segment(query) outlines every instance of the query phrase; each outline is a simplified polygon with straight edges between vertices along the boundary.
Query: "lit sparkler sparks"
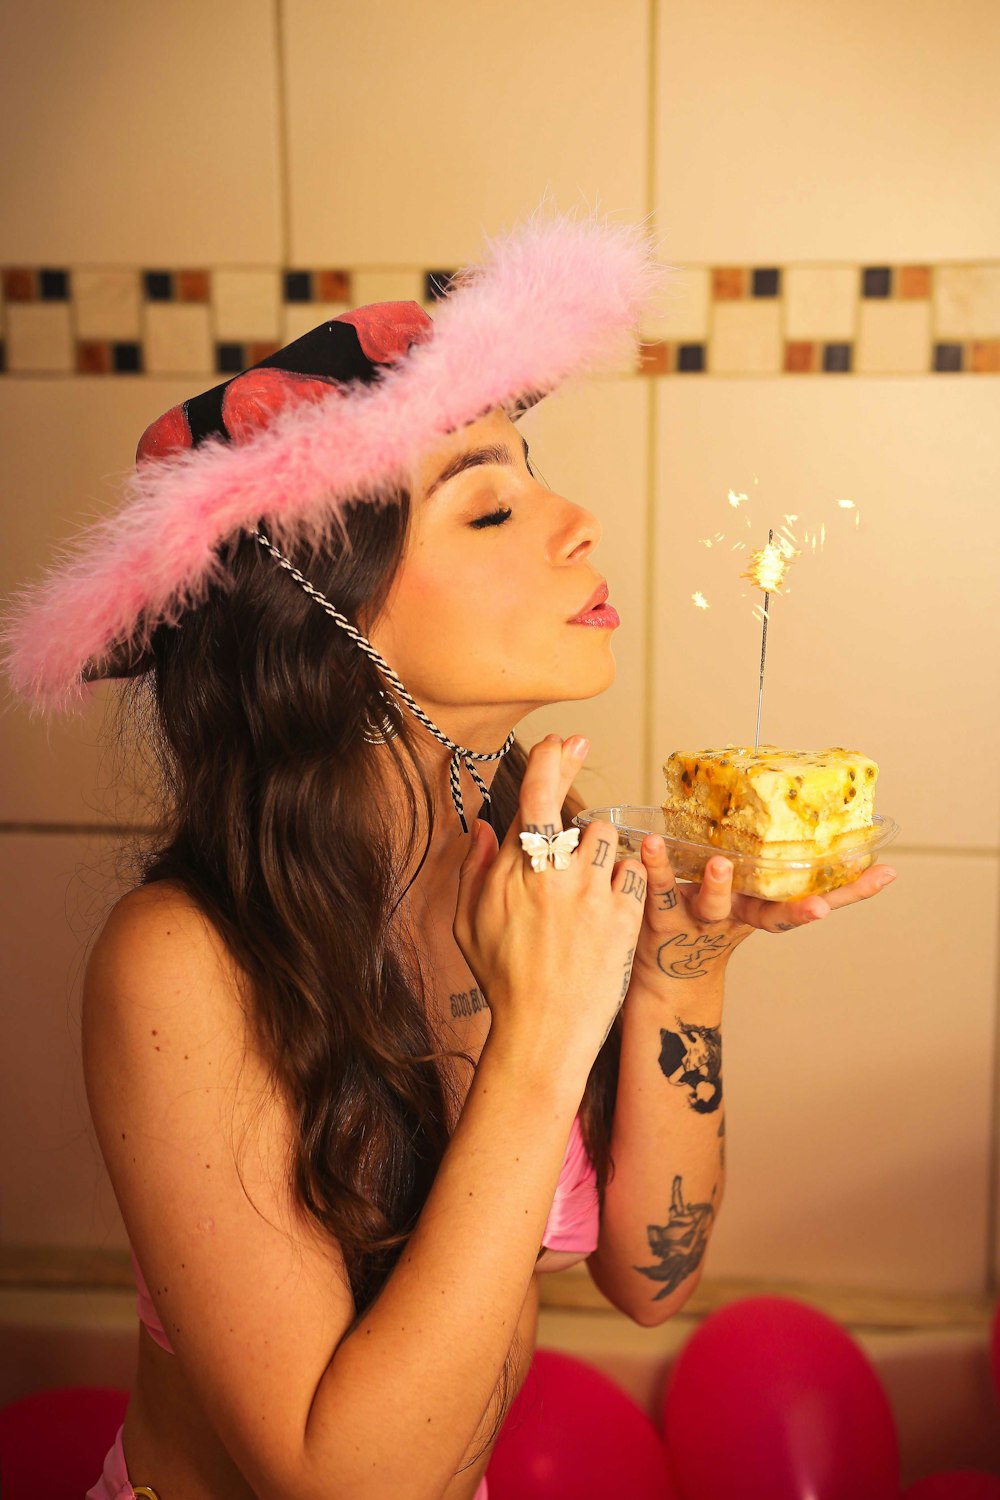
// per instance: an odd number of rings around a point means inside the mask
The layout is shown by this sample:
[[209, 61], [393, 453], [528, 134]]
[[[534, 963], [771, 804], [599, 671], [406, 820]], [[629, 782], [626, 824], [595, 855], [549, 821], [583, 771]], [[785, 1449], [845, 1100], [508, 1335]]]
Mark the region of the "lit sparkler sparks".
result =
[[748, 567], [740, 576], [747, 579], [766, 594], [773, 592], [782, 593], [781, 585], [793, 558], [798, 555], [798, 550], [783, 535], [773, 540], [773, 531], [769, 531], [769, 539], [765, 547], [751, 554]]
[[699, 592], [694, 592], [691, 597], [694, 604], [698, 609], [706, 610], [710, 607], [703, 594]]

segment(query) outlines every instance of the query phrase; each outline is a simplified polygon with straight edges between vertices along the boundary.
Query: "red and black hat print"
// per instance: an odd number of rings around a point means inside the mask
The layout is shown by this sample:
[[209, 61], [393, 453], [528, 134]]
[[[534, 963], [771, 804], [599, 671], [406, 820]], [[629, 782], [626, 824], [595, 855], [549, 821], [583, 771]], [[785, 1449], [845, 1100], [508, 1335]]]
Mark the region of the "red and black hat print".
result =
[[158, 459], [178, 450], [196, 447], [211, 434], [238, 444], [247, 441], [279, 412], [294, 403], [319, 400], [338, 387], [356, 383], [369, 384], [378, 379], [381, 370], [404, 357], [412, 345], [430, 338], [434, 323], [416, 301], [375, 303], [343, 314], [315, 328], [234, 377], [170, 409], [147, 427], [137, 444], [136, 463]]

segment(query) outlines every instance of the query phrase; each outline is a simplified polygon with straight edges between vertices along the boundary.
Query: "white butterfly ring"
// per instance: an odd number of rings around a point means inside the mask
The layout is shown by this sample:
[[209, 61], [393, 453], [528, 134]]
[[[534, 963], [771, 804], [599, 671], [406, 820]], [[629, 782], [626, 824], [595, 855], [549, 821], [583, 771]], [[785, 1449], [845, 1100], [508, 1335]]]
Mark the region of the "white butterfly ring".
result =
[[566, 869], [570, 862], [570, 855], [577, 846], [580, 838], [580, 827], [574, 826], [557, 834], [545, 835], [535, 832], [520, 832], [519, 837], [524, 851], [530, 855], [532, 869], [537, 872], [545, 870], [549, 858], [557, 870]]

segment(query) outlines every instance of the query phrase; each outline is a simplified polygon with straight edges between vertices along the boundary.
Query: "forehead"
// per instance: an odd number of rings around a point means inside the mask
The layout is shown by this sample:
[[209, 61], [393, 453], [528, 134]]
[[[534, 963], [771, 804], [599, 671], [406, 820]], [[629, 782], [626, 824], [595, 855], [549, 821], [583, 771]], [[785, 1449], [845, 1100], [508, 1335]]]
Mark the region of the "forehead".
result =
[[446, 467], [465, 453], [492, 445], [503, 445], [515, 456], [523, 450], [523, 440], [516, 426], [501, 408], [497, 408], [486, 415], [439, 440], [426, 450], [415, 466], [411, 488], [412, 498], [423, 497]]

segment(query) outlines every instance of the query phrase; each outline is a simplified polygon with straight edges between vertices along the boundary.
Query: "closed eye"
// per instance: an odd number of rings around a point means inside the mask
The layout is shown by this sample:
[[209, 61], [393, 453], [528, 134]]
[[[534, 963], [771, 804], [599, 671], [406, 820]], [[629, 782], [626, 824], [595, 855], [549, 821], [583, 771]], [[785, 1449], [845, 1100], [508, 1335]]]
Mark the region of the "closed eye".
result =
[[509, 508], [501, 508], [470, 523], [472, 527], [478, 529], [490, 526], [500, 526], [513, 514]]

